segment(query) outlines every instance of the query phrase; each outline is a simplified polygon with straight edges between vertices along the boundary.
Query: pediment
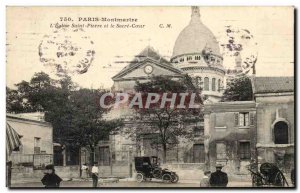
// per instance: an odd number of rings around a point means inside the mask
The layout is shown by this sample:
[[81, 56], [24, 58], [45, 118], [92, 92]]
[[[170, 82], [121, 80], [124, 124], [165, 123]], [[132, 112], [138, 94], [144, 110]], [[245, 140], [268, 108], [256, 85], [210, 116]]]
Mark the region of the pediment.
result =
[[[152, 59], [148, 59], [144, 61], [131, 66], [131, 67], [120, 72], [120, 73], [113, 77], [113, 80], [131, 79], [146, 78], [153, 76], [158, 76], [162, 75], [167, 76], [180, 76], [184, 73], [182, 71], [174, 67], [170, 64], [160, 63], [156, 61], [150, 60]], [[147, 69], [152, 69], [151, 73], [144, 68], [149, 68]]]

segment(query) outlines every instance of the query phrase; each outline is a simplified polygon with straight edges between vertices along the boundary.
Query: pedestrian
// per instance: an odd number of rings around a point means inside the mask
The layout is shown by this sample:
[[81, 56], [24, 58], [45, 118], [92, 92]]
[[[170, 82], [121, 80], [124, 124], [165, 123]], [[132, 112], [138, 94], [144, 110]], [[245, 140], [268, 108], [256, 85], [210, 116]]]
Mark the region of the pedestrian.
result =
[[91, 172], [92, 174], [93, 183], [93, 187], [96, 188], [98, 184], [98, 166], [95, 165], [98, 163], [94, 162]]
[[88, 177], [88, 168], [86, 164], [87, 163], [84, 163], [81, 168], [81, 175], [83, 176], [80, 176], [84, 179], [87, 179]]
[[206, 171], [205, 170], [204, 175], [201, 181], [200, 182], [200, 187], [210, 187], [210, 178], [211, 172], [210, 171]]
[[216, 172], [213, 172], [211, 175], [210, 179], [210, 183], [211, 187], [226, 187], [228, 183], [228, 178], [227, 173], [221, 171], [223, 166], [221, 164], [217, 164], [216, 167]]
[[59, 176], [55, 174], [55, 172], [54, 165], [47, 165], [45, 168], [45, 174], [41, 181], [45, 187], [46, 188], [57, 188], [59, 187], [62, 180]]

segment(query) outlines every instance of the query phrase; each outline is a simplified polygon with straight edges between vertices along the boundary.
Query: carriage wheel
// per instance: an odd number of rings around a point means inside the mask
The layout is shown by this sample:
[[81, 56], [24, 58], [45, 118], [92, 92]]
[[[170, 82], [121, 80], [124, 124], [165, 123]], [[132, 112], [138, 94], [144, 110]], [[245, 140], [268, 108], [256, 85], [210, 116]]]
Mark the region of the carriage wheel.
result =
[[145, 177], [143, 173], [137, 173], [136, 177], [136, 181], [140, 183], [143, 181], [144, 181]]
[[179, 180], [179, 176], [175, 173], [171, 175], [172, 177], [172, 183], [177, 183]]
[[274, 185], [284, 187], [285, 185], [285, 183], [284, 178], [280, 172], [277, 172], [277, 173], [274, 179]]
[[255, 174], [253, 174], [252, 179], [252, 183], [253, 187], [259, 187], [263, 185], [262, 178], [259, 176]]
[[172, 180], [172, 178], [170, 174], [167, 173], [163, 175], [162, 178], [163, 182], [168, 183], [170, 183]]
[[161, 170], [159, 169], [154, 169], [153, 173], [153, 177], [156, 178], [161, 178]]

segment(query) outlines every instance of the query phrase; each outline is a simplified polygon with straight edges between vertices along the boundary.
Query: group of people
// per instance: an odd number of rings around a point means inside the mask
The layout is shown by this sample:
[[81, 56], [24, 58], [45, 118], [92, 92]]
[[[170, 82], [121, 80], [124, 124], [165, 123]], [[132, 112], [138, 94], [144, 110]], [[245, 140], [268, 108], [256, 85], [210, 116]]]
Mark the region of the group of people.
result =
[[98, 178], [99, 170], [97, 165], [97, 161], [96, 163], [95, 161], [92, 167], [90, 172], [89, 170], [89, 166], [88, 168], [87, 164], [83, 164], [81, 168], [81, 177], [83, 178], [87, 178], [91, 175], [93, 182], [93, 186], [94, 188], [98, 186]]
[[[201, 181], [200, 183], [200, 187], [227, 187], [228, 182], [228, 178], [227, 173], [223, 172], [222, 169], [223, 166], [221, 164], [217, 164], [216, 167], [216, 171], [212, 173], [210, 171], [206, 171], [204, 172], [204, 176]], [[45, 169], [45, 174], [41, 181], [46, 188], [57, 188], [59, 187], [62, 180], [56, 173], [55, 175], [55, 170], [53, 165], [47, 165]], [[98, 184], [98, 177], [99, 171], [97, 165], [97, 163], [94, 163], [90, 173], [93, 181], [93, 187], [96, 188]], [[88, 165], [84, 164], [81, 168], [82, 174], [86, 173], [85, 174], [87, 178], [89, 175], [89, 170]], [[295, 183], [295, 170], [293, 169], [291, 173], [291, 179], [294, 186]]]
[[216, 167], [216, 171], [212, 173], [210, 171], [206, 171], [204, 172], [204, 176], [200, 183], [200, 187], [226, 187], [228, 183], [228, 177], [226, 173], [222, 171], [222, 167], [224, 167], [220, 164], [217, 164]]

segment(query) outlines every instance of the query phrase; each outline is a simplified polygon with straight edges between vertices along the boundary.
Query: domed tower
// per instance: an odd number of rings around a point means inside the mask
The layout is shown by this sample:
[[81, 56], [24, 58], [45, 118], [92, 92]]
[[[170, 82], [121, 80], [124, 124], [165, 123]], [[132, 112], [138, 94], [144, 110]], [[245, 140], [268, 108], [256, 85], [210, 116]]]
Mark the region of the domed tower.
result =
[[192, 7], [191, 21], [188, 26], [183, 29], [176, 40], [171, 61], [176, 67], [189, 74], [193, 79], [195, 83], [198, 87], [202, 88], [202, 94], [208, 97], [209, 101], [215, 102], [219, 101], [222, 95], [222, 90], [224, 82], [225, 70], [223, 66], [223, 58], [220, 53], [219, 45], [214, 35], [202, 22], [200, 18], [200, 14], [199, 7]]

